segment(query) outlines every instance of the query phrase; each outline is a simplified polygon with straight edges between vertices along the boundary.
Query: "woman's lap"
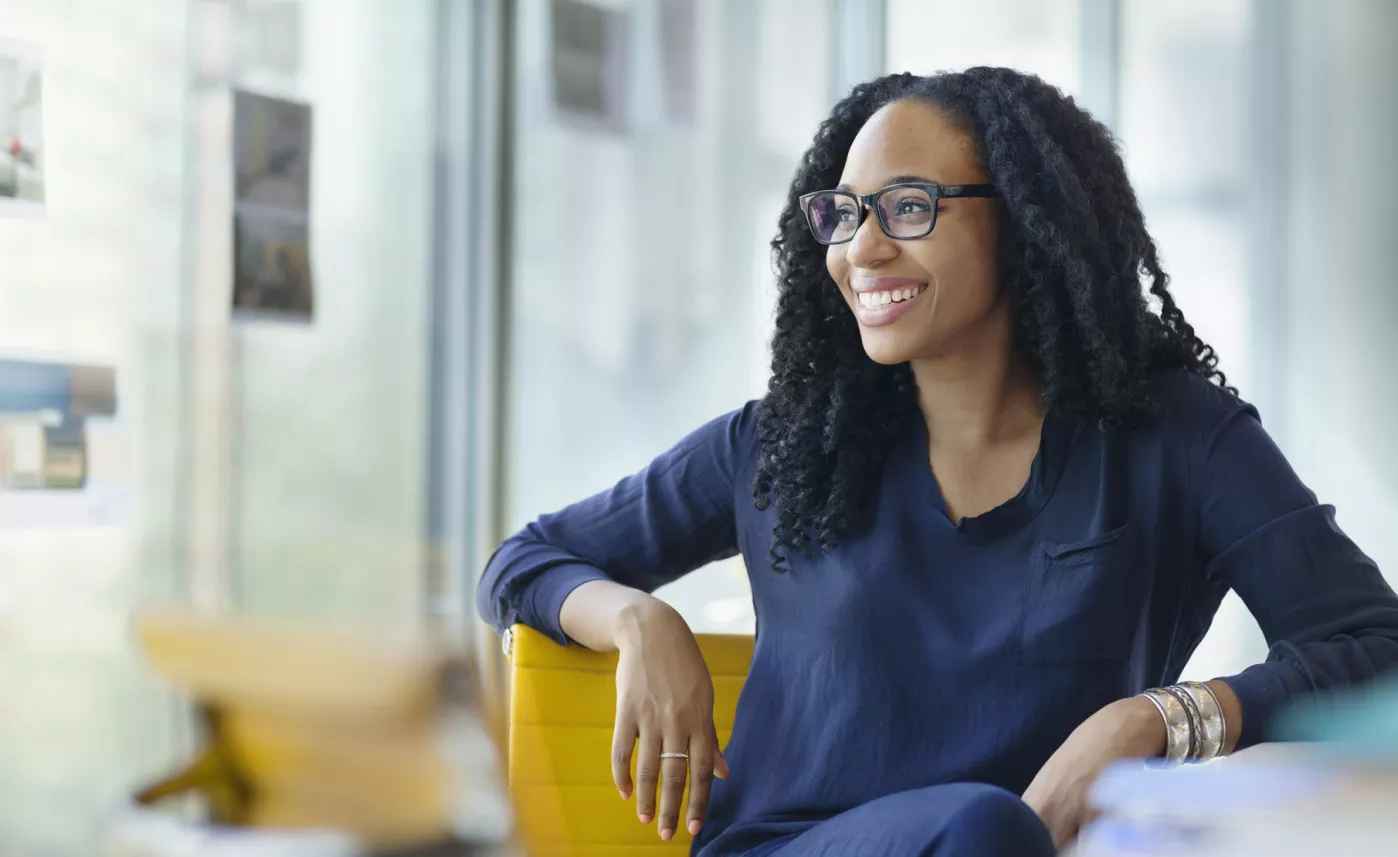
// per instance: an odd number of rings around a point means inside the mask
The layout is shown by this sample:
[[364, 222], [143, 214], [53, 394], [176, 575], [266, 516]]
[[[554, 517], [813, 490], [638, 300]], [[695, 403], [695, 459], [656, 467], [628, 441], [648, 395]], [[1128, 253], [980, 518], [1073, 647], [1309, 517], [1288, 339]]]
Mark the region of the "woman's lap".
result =
[[1011, 792], [990, 785], [959, 783], [922, 788], [888, 795], [852, 809], [815, 825], [771, 853], [772, 857], [822, 857], [826, 855], [845, 857], [970, 857], [1051, 857], [1056, 853], [1047, 829], [1032, 810]]

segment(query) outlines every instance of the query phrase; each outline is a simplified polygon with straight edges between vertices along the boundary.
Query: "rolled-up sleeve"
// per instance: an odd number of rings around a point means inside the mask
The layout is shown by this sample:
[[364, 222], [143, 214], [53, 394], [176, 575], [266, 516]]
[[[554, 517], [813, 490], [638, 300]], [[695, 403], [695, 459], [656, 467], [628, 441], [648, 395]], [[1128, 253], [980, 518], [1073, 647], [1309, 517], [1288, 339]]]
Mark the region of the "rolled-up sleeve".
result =
[[1257, 620], [1270, 646], [1266, 661], [1224, 680], [1238, 696], [1244, 718], [1239, 748], [1262, 741], [1273, 715], [1286, 705], [1320, 691], [1366, 681], [1398, 664], [1398, 597], [1372, 561], [1338, 528], [1333, 507], [1319, 504], [1262, 427], [1253, 408], [1240, 404], [1216, 427], [1208, 443], [1200, 484], [1202, 495], [1200, 529], [1205, 575], [1235, 589]]
[[552, 514], [542, 516], [502, 544], [488, 564], [477, 586], [477, 606], [482, 617], [500, 632], [517, 622], [537, 629], [563, 645], [569, 642], [558, 620], [564, 599], [581, 584], [593, 580], [609, 580], [648, 592], [710, 562], [737, 554], [735, 512], [739, 494], [746, 490], [738, 482], [748, 460], [754, 456], [758, 402], [706, 424], [638, 472], [605, 491]]

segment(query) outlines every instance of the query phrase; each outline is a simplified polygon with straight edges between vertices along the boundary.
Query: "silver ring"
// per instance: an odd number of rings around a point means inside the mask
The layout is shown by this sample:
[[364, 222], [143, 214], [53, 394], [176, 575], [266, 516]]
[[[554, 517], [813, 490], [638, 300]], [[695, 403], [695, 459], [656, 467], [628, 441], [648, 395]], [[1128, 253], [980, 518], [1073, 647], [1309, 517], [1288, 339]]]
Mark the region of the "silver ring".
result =
[[660, 758], [665, 759], [683, 759], [687, 760], [689, 758], [689, 754], [685, 753], [671, 752], [660, 752]]

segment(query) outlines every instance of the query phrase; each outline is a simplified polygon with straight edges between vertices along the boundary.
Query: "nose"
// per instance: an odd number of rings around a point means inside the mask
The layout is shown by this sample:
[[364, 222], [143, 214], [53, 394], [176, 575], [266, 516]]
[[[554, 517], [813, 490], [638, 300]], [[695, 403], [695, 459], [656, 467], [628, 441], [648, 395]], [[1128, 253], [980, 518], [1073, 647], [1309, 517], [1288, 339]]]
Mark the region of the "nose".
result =
[[847, 261], [855, 268], [871, 268], [890, 260], [898, 254], [897, 243], [885, 233], [878, 222], [876, 213], [870, 209], [866, 214], [855, 235], [846, 246]]

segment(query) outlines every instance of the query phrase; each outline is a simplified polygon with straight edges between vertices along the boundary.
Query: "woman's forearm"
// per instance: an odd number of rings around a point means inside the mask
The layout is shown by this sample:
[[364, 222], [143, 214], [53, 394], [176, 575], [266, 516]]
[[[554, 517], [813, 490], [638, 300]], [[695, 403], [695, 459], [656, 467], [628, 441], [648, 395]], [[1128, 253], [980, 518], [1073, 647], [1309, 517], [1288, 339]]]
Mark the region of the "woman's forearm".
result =
[[610, 581], [596, 580], [580, 584], [565, 599], [559, 613], [560, 624], [568, 637], [589, 649], [601, 652], [615, 651], [625, 644], [642, 636], [645, 628], [659, 617], [673, 618], [674, 609], [645, 592]]

